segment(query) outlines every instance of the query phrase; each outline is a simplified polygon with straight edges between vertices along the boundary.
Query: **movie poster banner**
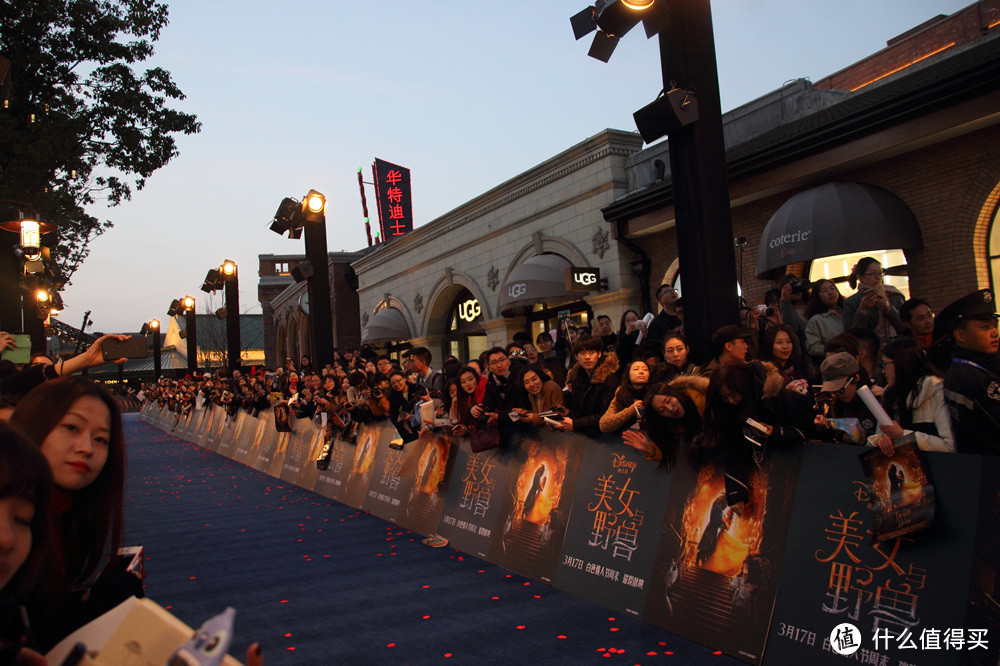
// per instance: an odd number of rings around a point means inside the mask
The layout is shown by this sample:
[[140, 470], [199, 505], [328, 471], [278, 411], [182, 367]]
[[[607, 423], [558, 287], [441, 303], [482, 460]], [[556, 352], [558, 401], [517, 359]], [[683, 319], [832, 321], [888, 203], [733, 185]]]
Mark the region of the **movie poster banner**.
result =
[[231, 458], [242, 463], [247, 464], [256, 457], [256, 452], [259, 447], [259, 443], [270, 424], [271, 417], [270, 412], [262, 412], [258, 417], [253, 419], [243, 427]]
[[238, 443], [241, 431], [247, 421], [253, 418], [245, 412], [239, 411], [235, 419], [227, 424], [229, 425], [224, 428], [224, 435], [220, 440], [216, 448], [216, 452], [220, 455], [227, 457], [232, 457], [232, 451]]
[[[372, 467], [372, 475], [364, 505], [365, 510], [379, 517], [392, 522], [398, 522], [398, 518], [406, 502], [413, 484], [413, 479], [401, 477], [401, 471], [409, 453], [416, 446], [418, 442], [409, 443], [405, 449], [390, 448], [389, 442], [398, 436], [394, 428], [389, 422], [381, 422], [378, 426], [365, 426], [366, 432], [376, 428], [381, 429], [378, 446], [375, 451]], [[359, 431], [358, 438], [364, 435]]]
[[508, 485], [510, 456], [504, 456], [499, 448], [473, 453], [467, 438], [461, 438], [454, 449], [455, 465], [453, 471], [453, 482], [449, 485], [438, 533], [448, 539], [451, 547], [486, 559], [495, 530], [500, 518], [502, 492]]
[[987, 650], [970, 646], [973, 631], [985, 628], [964, 624], [976, 534], [982, 459], [976, 456], [922, 452], [936, 496], [934, 522], [922, 531], [880, 542], [873, 539], [875, 494], [859, 462], [857, 448], [833, 444], [808, 443], [804, 450], [799, 487], [790, 524], [788, 544], [767, 645], [766, 664], [842, 664], [845, 659], [834, 650], [841, 650], [860, 663], [889, 664], [957, 664]]
[[[374, 461], [376, 452], [380, 447], [380, 440], [387, 424], [381, 423], [374, 426], [363, 426], [359, 428], [355, 444], [346, 444], [345, 451], [343, 489], [337, 500], [358, 509], [364, 509], [364, 504], [371, 479], [375, 472]], [[331, 457], [331, 471], [334, 462]], [[334, 456], [338, 452], [335, 447]], [[388, 446], [386, 441], [382, 446]], [[337, 441], [341, 441], [338, 436]]]
[[[319, 470], [312, 491], [331, 499], [338, 500], [345, 491], [345, 485], [352, 471], [357, 444], [349, 444], [334, 435], [330, 429], [324, 429], [319, 438], [321, 450], [329, 441], [331, 448], [329, 464], [326, 470]], [[358, 439], [362, 441], [366, 440], [366, 433], [371, 430], [373, 426], [362, 426], [358, 434]], [[310, 464], [315, 466], [315, 457]]]
[[402, 507], [396, 522], [401, 526], [423, 535], [429, 535], [437, 531], [445, 504], [445, 496], [450, 483], [455, 460], [453, 450], [457, 448], [457, 442], [453, 443], [451, 436], [438, 431], [430, 432], [424, 431], [418, 439], [405, 445], [406, 458], [399, 475], [405, 479], [408, 491], [403, 498]]
[[[287, 433], [280, 433], [272, 428], [263, 432], [255, 443], [254, 447], [251, 448], [247, 464], [264, 473], [268, 472], [272, 459], [277, 451], [279, 440], [279, 435], [287, 437]], [[256, 448], [256, 456], [254, 454]]]
[[501, 503], [501, 518], [494, 533], [488, 560], [526, 576], [551, 584], [573, 501], [580, 461], [586, 444], [593, 446], [593, 441], [574, 434], [554, 433], [523, 434], [510, 464], [508, 480]]
[[663, 532], [642, 620], [671, 632], [712, 647], [751, 663], [760, 663], [782, 560], [798, 469], [798, 449], [790, 451], [775, 449], [761, 463], [753, 465], [749, 479], [750, 500], [744, 507], [730, 507], [726, 501], [725, 470], [720, 456], [697, 462], [683, 452], [672, 474]]
[[316, 464], [316, 459], [322, 450], [324, 442], [324, 428], [313, 427], [303, 435], [303, 442], [304, 450], [301, 465], [301, 471], [294, 483], [304, 489], [313, 491], [320, 472]]
[[584, 447], [573, 504], [552, 586], [598, 604], [637, 616], [641, 614], [651, 581], [662, 530], [671, 475], [658, 471], [658, 465], [615, 439]]

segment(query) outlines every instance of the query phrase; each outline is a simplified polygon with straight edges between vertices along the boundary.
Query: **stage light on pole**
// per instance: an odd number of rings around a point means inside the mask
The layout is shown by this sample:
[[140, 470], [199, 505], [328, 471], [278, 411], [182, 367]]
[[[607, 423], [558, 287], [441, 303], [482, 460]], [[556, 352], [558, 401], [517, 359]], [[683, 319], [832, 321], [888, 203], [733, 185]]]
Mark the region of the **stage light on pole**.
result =
[[232, 261], [227, 259], [223, 263], [220, 270], [223, 275], [230, 276], [235, 275], [237, 268], [236, 264]]
[[185, 296], [181, 301], [184, 311], [192, 311], [195, 306], [195, 299], [190, 296]]
[[42, 304], [46, 304], [50, 299], [50, 295], [47, 290], [39, 289], [35, 291], [35, 296], [38, 303]]

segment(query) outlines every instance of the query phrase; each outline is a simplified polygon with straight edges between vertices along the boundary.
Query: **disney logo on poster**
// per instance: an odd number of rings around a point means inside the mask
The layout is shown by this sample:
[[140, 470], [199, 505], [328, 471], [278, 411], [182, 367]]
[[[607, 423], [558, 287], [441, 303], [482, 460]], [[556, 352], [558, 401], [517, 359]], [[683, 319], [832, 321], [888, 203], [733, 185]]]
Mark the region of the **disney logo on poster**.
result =
[[458, 314], [461, 319], [467, 322], [472, 322], [479, 317], [482, 311], [477, 299], [469, 299], [458, 305]]

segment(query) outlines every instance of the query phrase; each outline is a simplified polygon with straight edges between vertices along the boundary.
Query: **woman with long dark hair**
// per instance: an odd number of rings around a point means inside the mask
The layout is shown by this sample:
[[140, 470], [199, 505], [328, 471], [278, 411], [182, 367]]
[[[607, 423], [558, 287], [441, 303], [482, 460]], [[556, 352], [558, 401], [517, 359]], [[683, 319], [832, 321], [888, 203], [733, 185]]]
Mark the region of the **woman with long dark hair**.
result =
[[605, 413], [600, 417], [599, 424], [600, 431], [605, 433], [620, 432], [641, 420], [643, 411], [643, 404], [650, 377], [650, 369], [645, 360], [633, 360], [622, 374], [622, 378], [619, 386]]
[[844, 298], [833, 281], [824, 279], [819, 281], [814, 285], [811, 297], [806, 309], [807, 322], [805, 326], [805, 339], [806, 351], [817, 363], [824, 358], [824, 345], [832, 338], [844, 332], [844, 325], [841, 315], [844, 305]]
[[30, 635], [23, 620], [24, 615], [17, 599], [32, 588], [42, 568], [47, 545], [49, 520], [48, 509], [52, 485], [52, 475], [45, 457], [20, 433], [5, 423], [0, 423], [0, 532], [3, 536], [0, 546], [0, 662], [17, 664], [44, 663], [43, 658], [31, 649], [36, 645], [27, 643]]
[[[647, 459], [660, 462], [667, 469], [675, 465], [679, 448], [689, 443], [702, 431], [703, 423], [699, 401], [704, 407], [703, 392], [709, 380], [696, 376], [688, 376], [670, 383], [661, 382], [648, 387], [641, 431], [628, 429], [623, 432], [623, 442], [643, 454]], [[701, 386], [687, 385], [693, 382]]]
[[794, 381], [808, 379], [807, 366], [803, 357], [799, 339], [792, 327], [787, 324], [770, 325], [765, 331], [761, 343], [760, 360], [772, 363], [778, 370], [787, 386]]
[[479, 402], [476, 395], [480, 380], [480, 375], [474, 366], [467, 365], [458, 373], [458, 391], [456, 397], [452, 400], [449, 415], [453, 425], [452, 434], [459, 437], [465, 436], [475, 427], [477, 420], [471, 413], [471, 407]]
[[706, 445], [721, 447], [725, 468], [726, 497], [729, 504], [737, 513], [741, 513], [746, 503], [750, 501], [749, 476], [754, 462], [762, 460], [770, 446], [785, 447], [800, 444], [815, 433], [812, 399], [784, 387], [783, 379], [773, 366], [756, 362], [722, 366], [711, 378], [708, 389], [706, 419]]
[[[126, 458], [121, 413], [118, 404], [104, 388], [81, 377], [66, 377], [40, 384], [21, 400], [11, 417], [11, 423], [22, 430], [48, 461], [54, 481], [51, 509], [53, 546], [44, 581], [51, 589], [42, 591], [35, 616], [44, 618], [45, 634], [39, 633], [40, 642], [48, 648], [71, 631], [113, 607], [129, 596], [142, 595], [141, 580], [129, 573], [109, 571], [103, 573], [105, 556], [119, 550], [123, 528], [123, 504]], [[89, 601], [79, 603], [85, 596]]]
[[914, 432], [918, 448], [923, 450], [953, 452], [956, 448], [949, 412], [945, 401], [942, 374], [932, 366], [918, 340], [910, 337], [902, 337], [890, 341], [882, 350], [882, 360], [888, 384], [882, 398], [882, 405], [894, 420], [890, 426], [880, 426], [881, 436], [875, 435], [877, 445], [888, 455], [892, 455], [894, 448], [891, 440]]

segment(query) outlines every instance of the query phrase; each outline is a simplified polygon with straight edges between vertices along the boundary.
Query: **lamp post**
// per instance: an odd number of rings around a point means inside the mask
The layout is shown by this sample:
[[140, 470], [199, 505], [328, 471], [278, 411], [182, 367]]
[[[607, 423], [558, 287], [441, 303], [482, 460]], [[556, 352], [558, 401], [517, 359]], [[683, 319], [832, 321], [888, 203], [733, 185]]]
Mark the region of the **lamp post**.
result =
[[333, 362], [333, 324], [330, 303], [330, 288], [325, 217], [327, 202], [323, 194], [311, 189], [300, 202], [287, 198], [282, 201], [271, 225], [271, 229], [280, 234], [288, 231], [290, 238], [298, 238], [304, 227], [306, 256], [313, 272], [307, 279], [309, 302], [310, 333], [312, 344], [314, 367], [322, 367]]
[[148, 323], [144, 324], [141, 331], [143, 335], [152, 334], [153, 338], [154, 382], [159, 380], [161, 373], [161, 352], [160, 329], [160, 322], [156, 319], [151, 319]]
[[225, 296], [227, 343], [228, 373], [232, 377], [241, 364], [240, 351], [241, 345], [238, 282], [238, 267], [232, 260], [225, 260], [219, 270], [225, 282]]
[[[738, 320], [737, 283], [714, 38], [709, 0], [695, 0], [668, 3], [664, 0], [612, 0], [601, 4], [599, 12], [593, 6], [570, 19], [578, 39], [589, 32], [599, 28], [590, 54], [606, 62], [619, 38], [640, 21], [645, 25], [647, 36], [658, 35], [664, 91], [669, 91], [659, 106], [665, 112], [673, 106], [675, 116], [664, 121], [663, 129], [650, 136], [640, 127], [643, 137], [649, 142], [668, 134], [680, 271], [683, 278], [685, 336], [691, 346], [693, 358], [700, 362], [710, 358], [710, 335], [722, 325], [734, 323]], [[690, 110], [689, 102], [695, 102], [693, 117], [685, 114]]]
[[11, 200], [0, 200], [6, 206], [0, 213], [0, 228], [19, 235], [19, 243], [15, 250], [16, 254], [0, 253], [0, 328], [13, 332], [20, 331], [30, 335], [32, 353], [44, 352], [46, 344], [42, 322], [47, 316], [49, 308], [39, 309], [48, 304], [38, 301], [35, 280], [28, 284], [29, 293], [25, 293], [21, 285], [21, 278], [25, 273], [23, 261], [38, 265], [42, 256], [42, 235], [56, 230], [55, 226], [46, 220], [27, 203]]
[[188, 371], [193, 375], [197, 372], [197, 343], [196, 314], [195, 310], [196, 302], [194, 298], [190, 296], [182, 297], [184, 298], [173, 300], [167, 312], [170, 317], [184, 313], [186, 320], [186, 330]]

